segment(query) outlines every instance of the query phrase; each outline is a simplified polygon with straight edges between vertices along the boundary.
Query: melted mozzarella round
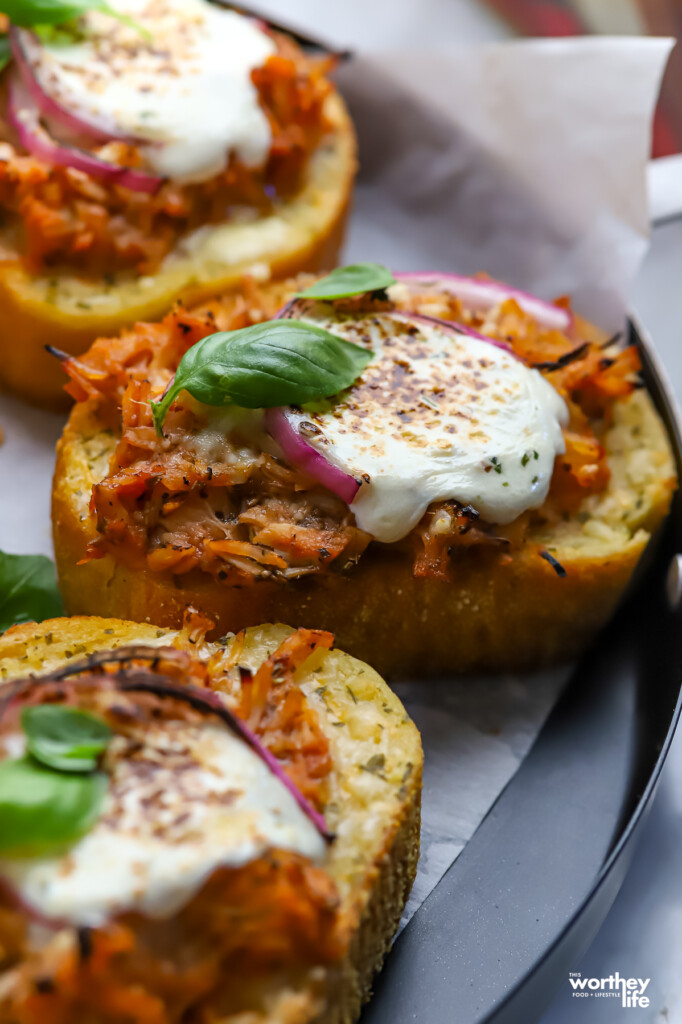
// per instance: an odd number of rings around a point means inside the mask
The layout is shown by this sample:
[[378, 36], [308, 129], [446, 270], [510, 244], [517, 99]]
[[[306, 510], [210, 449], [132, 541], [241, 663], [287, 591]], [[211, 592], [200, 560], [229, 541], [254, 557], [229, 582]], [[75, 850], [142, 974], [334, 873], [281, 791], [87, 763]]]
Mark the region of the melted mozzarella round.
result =
[[110, 0], [117, 11], [130, 16], [150, 32], [152, 39], [148, 42], [135, 29], [94, 10], [84, 15], [85, 38], [72, 44], [27, 44], [28, 55], [43, 89], [64, 108], [104, 126], [113, 133], [129, 135], [142, 141], [141, 149], [147, 165], [159, 175], [181, 182], [201, 182], [223, 171], [232, 152], [248, 167], [263, 164], [271, 146], [271, 131], [251, 78], [252, 70], [262, 65], [275, 50], [274, 42], [249, 19], [206, 0]]
[[329, 317], [329, 307], [317, 303], [301, 316], [346, 339], [373, 349], [375, 356], [356, 383], [336, 400], [287, 412], [291, 423], [331, 463], [361, 482], [351, 507], [359, 527], [381, 542], [395, 542], [408, 534], [434, 500], [452, 499], [474, 506], [487, 521], [505, 525], [527, 510], [539, 507], [547, 497], [556, 455], [564, 452], [562, 429], [569, 419], [565, 402], [543, 376], [497, 345], [401, 315], [377, 314], [367, 318]]
[[101, 818], [90, 832], [60, 855], [0, 860], [0, 875], [17, 891], [23, 901], [45, 915], [77, 925], [99, 926], [119, 911], [135, 910], [152, 917], [170, 917], [186, 904], [217, 867], [240, 867], [274, 848], [290, 850], [317, 861], [324, 857], [326, 843], [285, 786], [244, 742], [223, 727], [215, 725], [192, 726], [181, 722], [167, 722], [144, 735], [142, 744], [117, 735], [111, 743], [104, 762], [111, 779]]

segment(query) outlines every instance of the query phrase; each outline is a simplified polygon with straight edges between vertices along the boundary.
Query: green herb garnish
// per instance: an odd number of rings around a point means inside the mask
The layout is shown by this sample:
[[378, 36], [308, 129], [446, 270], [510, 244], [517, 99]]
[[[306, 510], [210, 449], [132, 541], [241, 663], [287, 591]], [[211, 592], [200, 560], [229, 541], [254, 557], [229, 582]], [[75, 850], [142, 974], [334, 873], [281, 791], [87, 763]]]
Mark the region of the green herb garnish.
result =
[[26, 708], [22, 714], [22, 726], [26, 734], [28, 751], [45, 766], [68, 772], [90, 772], [97, 768], [97, 759], [105, 750], [112, 736], [112, 731], [104, 721], [77, 709], [53, 704], [46, 704]]
[[360, 769], [366, 772], [377, 775], [385, 780], [385, 776], [383, 773], [385, 766], [385, 754], [379, 753], [371, 756], [366, 764], [360, 765]]
[[134, 29], [148, 41], [152, 38], [151, 33], [128, 15], [120, 12], [104, 0], [0, 0], [0, 13], [6, 14], [12, 24], [24, 28], [36, 28], [46, 26], [64, 25], [90, 11], [96, 11], [105, 14]]
[[0, 761], [0, 852], [14, 856], [34, 856], [75, 841], [92, 827], [100, 814], [108, 783], [108, 775], [97, 770], [97, 758], [105, 751], [113, 733], [104, 721], [77, 709], [57, 704], [29, 706], [22, 713], [21, 722], [26, 738], [26, 757]]
[[160, 437], [168, 408], [184, 389], [205, 405], [222, 407], [233, 404], [247, 408], [269, 408], [293, 404], [301, 404], [336, 394], [353, 383], [373, 356], [372, 352], [344, 340], [317, 326], [300, 321], [281, 319], [253, 325], [242, 329], [209, 335], [190, 348], [182, 358], [171, 386], [159, 402], [151, 402], [154, 424]]
[[395, 279], [392, 274], [385, 266], [375, 263], [362, 263], [338, 268], [302, 292], [296, 293], [296, 297], [329, 300], [333, 300], [385, 289], [396, 283]]
[[72, 842], [88, 831], [98, 818], [107, 787], [108, 777], [105, 773], [65, 774], [54, 771], [28, 757], [0, 762], [0, 852], [15, 855], [38, 855], [50, 849]]
[[62, 24], [85, 13], [87, 10], [96, 9], [101, 5], [97, 0], [0, 0], [0, 12], [7, 15], [12, 24], [25, 28], [32, 28], [37, 25], [49, 25]]
[[57, 586], [54, 565], [47, 557], [40, 555], [19, 555], [7, 554], [0, 551], [0, 633], [17, 623], [42, 620], [63, 614], [63, 607]]

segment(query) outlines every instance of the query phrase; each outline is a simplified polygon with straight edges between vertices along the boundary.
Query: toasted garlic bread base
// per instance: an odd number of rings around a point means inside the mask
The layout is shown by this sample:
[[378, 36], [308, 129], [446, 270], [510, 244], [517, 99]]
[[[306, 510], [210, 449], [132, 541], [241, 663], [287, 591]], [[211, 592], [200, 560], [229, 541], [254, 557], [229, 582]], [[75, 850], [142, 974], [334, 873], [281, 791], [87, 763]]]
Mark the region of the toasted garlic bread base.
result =
[[[327, 825], [337, 834], [325, 866], [334, 879], [341, 895], [343, 922], [353, 936], [345, 959], [331, 968], [316, 968], [297, 978], [260, 979], [248, 992], [226, 994], [224, 1024], [349, 1024], [357, 1018], [362, 1004], [369, 997], [372, 978], [389, 949], [415, 874], [419, 851], [420, 801], [423, 754], [419, 734], [399, 701], [374, 670], [337, 649], [317, 653], [297, 672], [301, 687], [317, 711], [332, 754], [331, 798], [326, 811]], [[0, 637], [0, 684], [16, 677], [45, 672], [93, 652], [133, 643], [180, 646], [194, 655], [208, 656], [223, 648], [217, 644], [192, 645], [185, 630], [165, 630], [146, 624], [94, 617], [79, 617], [18, 625]], [[239, 663], [255, 670], [292, 630], [281, 624], [249, 628]], [[379, 772], [365, 767], [380, 755], [385, 759]]]
[[[259, 582], [249, 587], [230, 588], [197, 571], [181, 576], [129, 570], [108, 557], [77, 565], [96, 529], [88, 508], [92, 485], [103, 477], [116, 439], [100, 429], [95, 400], [76, 406], [59, 444], [53, 494], [54, 542], [61, 589], [68, 612], [106, 614], [178, 627], [189, 603], [216, 621], [216, 635], [267, 620], [280, 620], [333, 631], [341, 648], [372, 664], [387, 677], [536, 667], [576, 656], [610, 617], [651, 536], [666, 515], [677, 482], [667, 435], [647, 393], [639, 391], [615, 406], [615, 420], [605, 439], [612, 476], [605, 493], [586, 499], [577, 514], [554, 528], [529, 536], [529, 544], [504, 561], [484, 550], [470, 549], [460, 562], [454, 583], [413, 578], [411, 560], [388, 546], [373, 545], [344, 575], [323, 574], [285, 583]], [[564, 579], [538, 554], [538, 544], [548, 549], [567, 571]]]
[[160, 319], [178, 298], [192, 304], [239, 287], [241, 279], [249, 273], [259, 280], [286, 278], [303, 271], [329, 270], [336, 265], [344, 233], [356, 167], [356, 141], [350, 117], [338, 93], [330, 95], [324, 111], [333, 127], [311, 159], [306, 186], [269, 216], [199, 229], [171, 253], [154, 276], [133, 277], [108, 287], [103, 280], [87, 281], [70, 274], [31, 276], [14, 261], [0, 263], [0, 315], [6, 327], [0, 346], [0, 386], [31, 402], [53, 408], [68, 408], [69, 401], [63, 390], [64, 377], [58, 362], [43, 350], [47, 343], [74, 355], [82, 354], [96, 338], [113, 335], [135, 322]]

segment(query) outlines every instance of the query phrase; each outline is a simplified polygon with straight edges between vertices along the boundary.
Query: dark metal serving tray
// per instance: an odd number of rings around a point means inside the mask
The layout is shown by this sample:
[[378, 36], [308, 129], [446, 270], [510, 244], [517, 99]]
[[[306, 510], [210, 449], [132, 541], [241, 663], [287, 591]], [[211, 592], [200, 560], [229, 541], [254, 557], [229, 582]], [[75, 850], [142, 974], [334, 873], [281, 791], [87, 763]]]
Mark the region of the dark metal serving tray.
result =
[[[363, 1014], [362, 1024], [484, 1024], [528, 1024], [537, 1019], [595, 936], [623, 881], [680, 714], [682, 671], [682, 611], [668, 599], [670, 569], [682, 547], [682, 501], [677, 493], [669, 519], [648, 566], [612, 623], [578, 664], [563, 695], [524, 762], [463, 851], [399, 937], [375, 986], [375, 996]], [[638, 324], [630, 322], [630, 337], [640, 347], [647, 386], [667, 426], [682, 479], [682, 435], [675, 403], [650, 342]]]

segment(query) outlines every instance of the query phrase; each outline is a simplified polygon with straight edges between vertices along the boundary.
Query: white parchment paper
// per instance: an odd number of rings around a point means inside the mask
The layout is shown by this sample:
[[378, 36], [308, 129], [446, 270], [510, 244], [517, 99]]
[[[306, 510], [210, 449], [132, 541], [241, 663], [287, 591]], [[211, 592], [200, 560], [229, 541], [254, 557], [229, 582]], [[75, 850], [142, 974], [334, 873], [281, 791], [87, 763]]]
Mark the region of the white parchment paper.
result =
[[494, 677], [464, 677], [427, 683], [422, 681], [402, 683], [393, 686], [422, 734], [425, 756], [422, 814], [421, 854], [417, 876], [401, 922], [401, 931], [459, 854], [499, 795], [513, 776], [532, 744], [570, 673], [570, 666], [531, 674]]
[[605, 329], [619, 327], [648, 240], [649, 223], [646, 175], [653, 108], [672, 40], [660, 38], [584, 38], [519, 41], [482, 46], [364, 56], [341, 71], [340, 80], [358, 126], [362, 164], [349, 255], [356, 258], [384, 260], [397, 269], [447, 269], [467, 274], [482, 270], [549, 299], [569, 292], [581, 314], [599, 321]]
[[[516, 42], [464, 49], [366, 55], [342, 69], [339, 78], [359, 129], [361, 167], [347, 253], [348, 261], [379, 260], [396, 269], [438, 269], [469, 273], [482, 270], [547, 297], [570, 292], [578, 310], [608, 328], [620, 324], [648, 236], [646, 177], [651, 115], [671, 41], [662, 39], [583, 39]], [[570, 670], [562, 669], [533, 675], [399, 683], [396, 688], [422, 733], [426, 754], [421, 862], [403, 925], [441, 878], [514, 774], [535, 739]], [[0, 425], [5, 438], [0, 453], [0, 548], [17, 553], [51, 553], [49, 514], [50, 477], [62, 419], [1, 396]], [[11, 335], [11, 323], [0, 328]]]

